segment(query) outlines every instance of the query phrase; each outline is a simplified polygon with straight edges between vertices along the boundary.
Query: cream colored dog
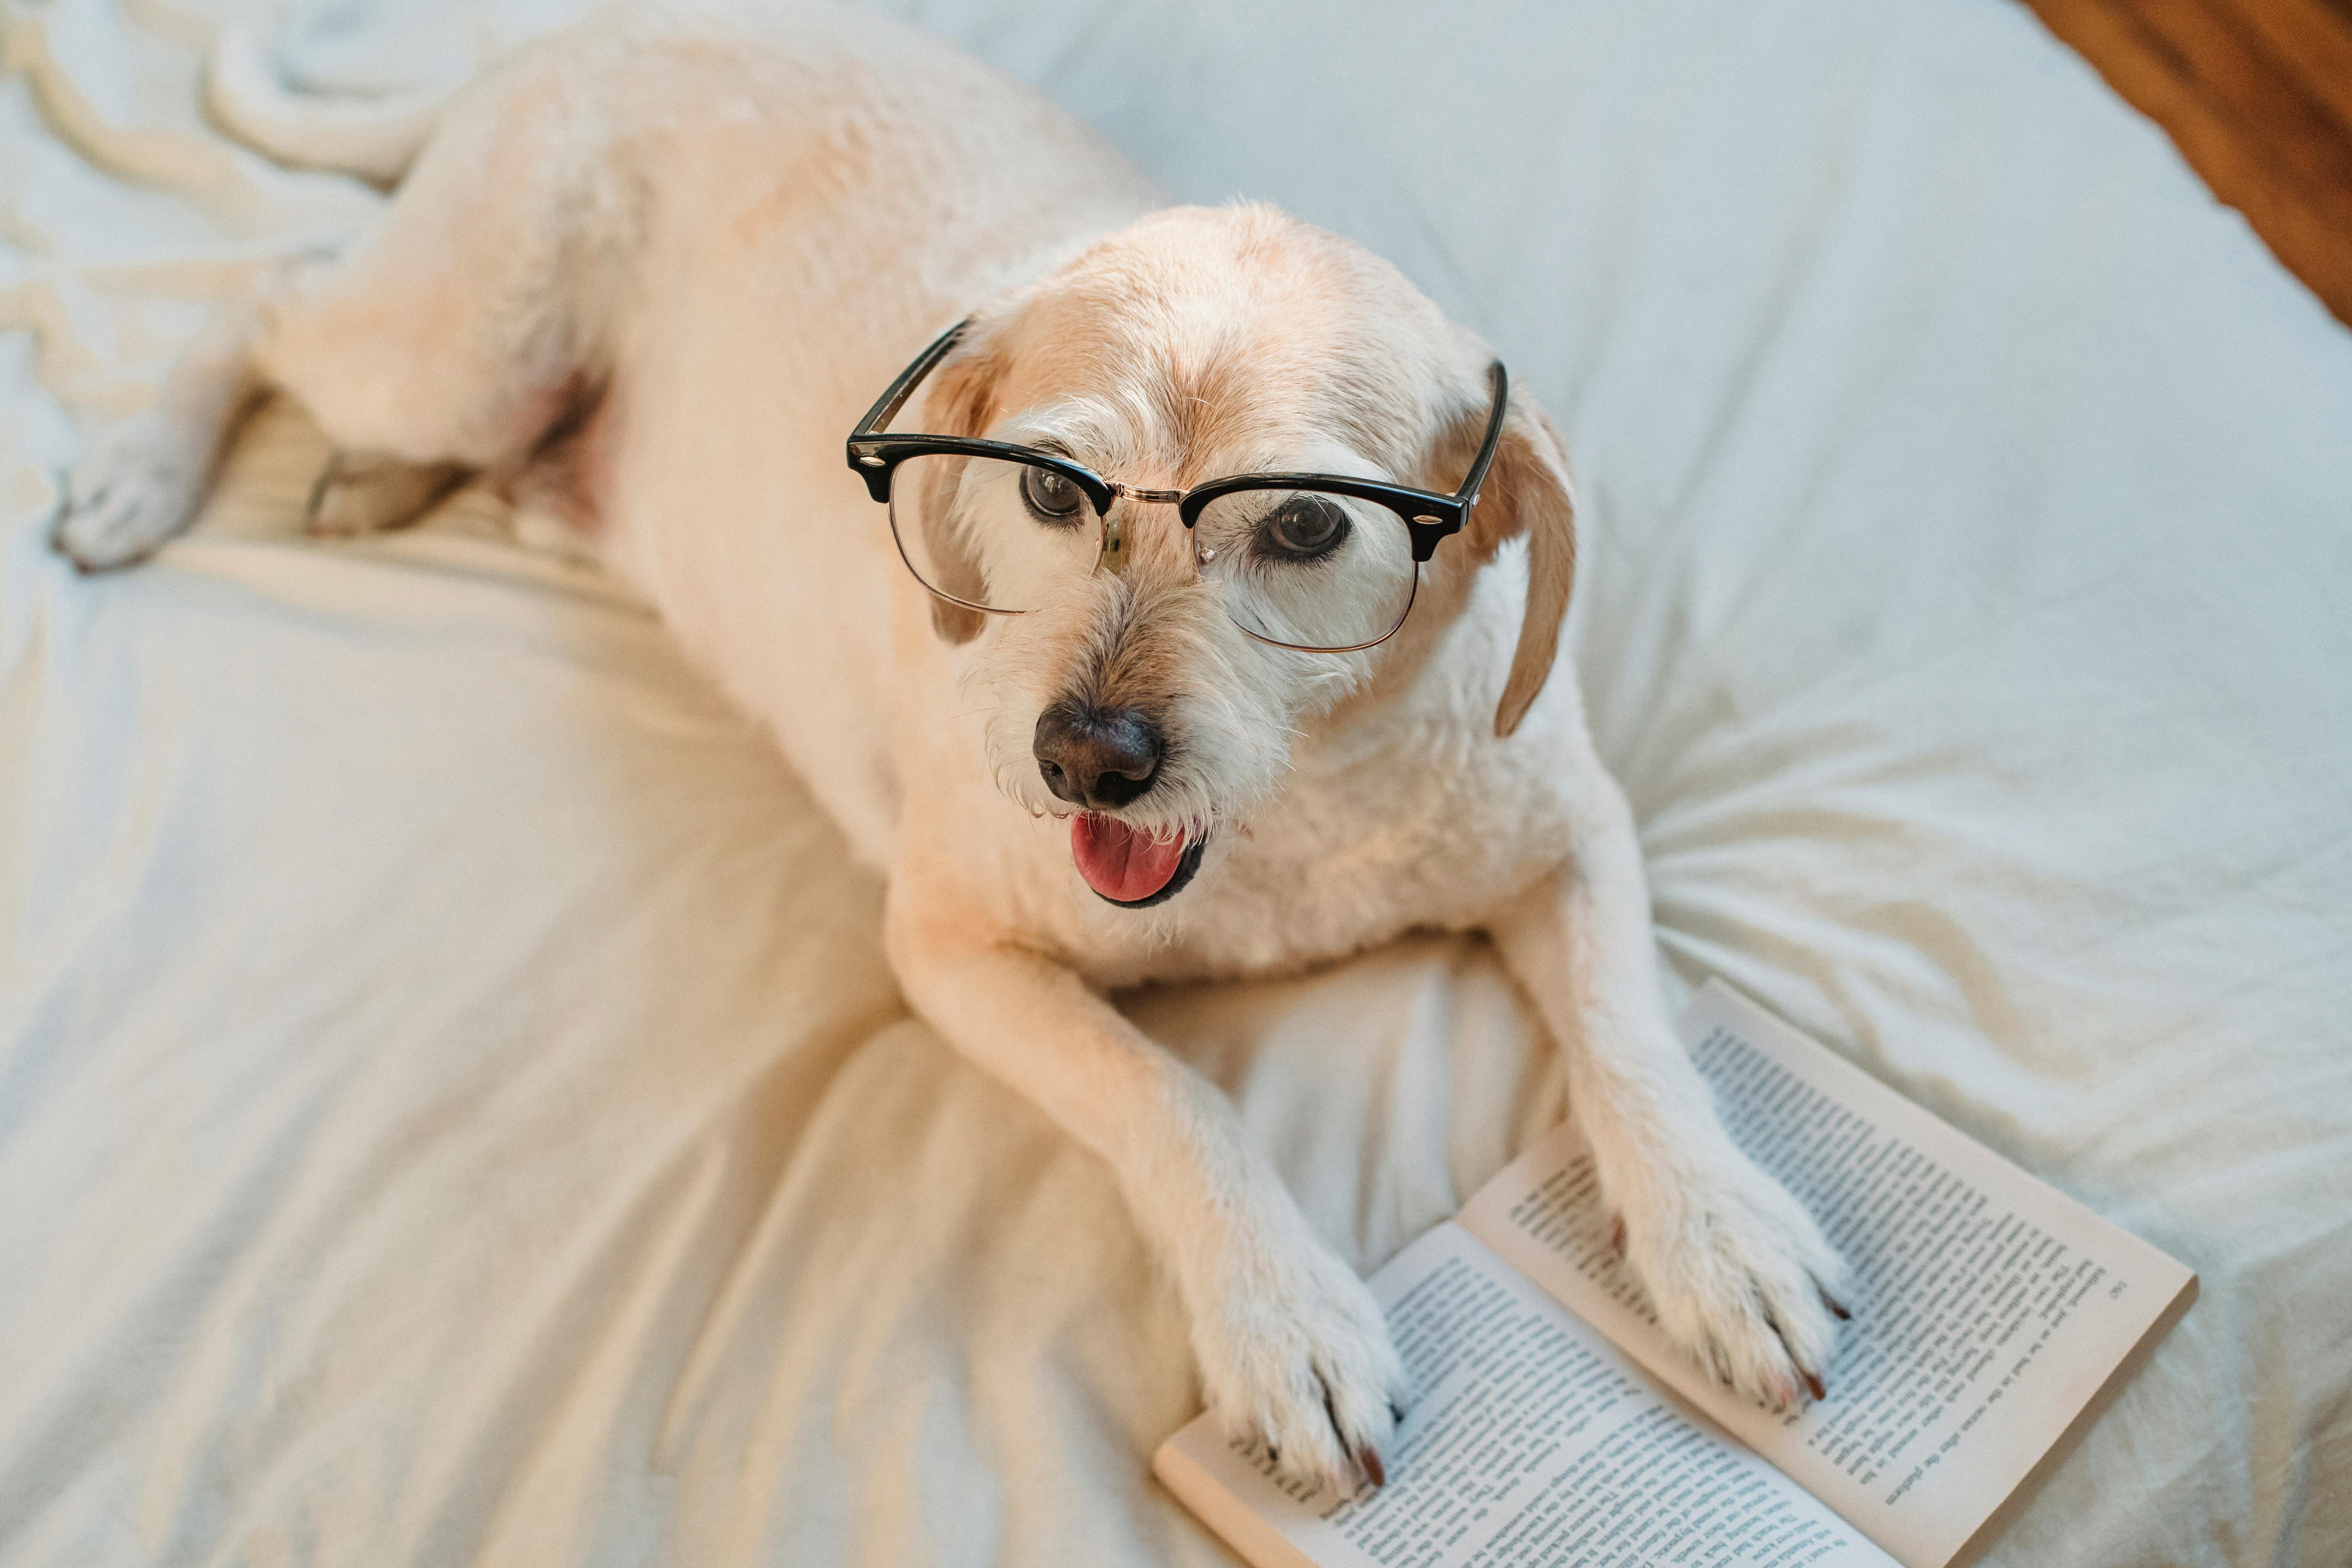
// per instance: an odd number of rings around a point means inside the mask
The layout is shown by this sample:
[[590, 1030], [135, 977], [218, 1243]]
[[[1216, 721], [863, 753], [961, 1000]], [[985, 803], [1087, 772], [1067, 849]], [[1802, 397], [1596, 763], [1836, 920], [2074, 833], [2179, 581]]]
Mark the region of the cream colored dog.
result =
[[300, 105], [231, 48], [215, 75], [221, 117], [276, 154], [405, 177], [378, 229], [338, 260], [293, 268], [77, 473], [58, 545], [92, 569], [137, 561], [186, 522], [238, 411], [265, 384], [298, 398], [345, 454], [318, 497], [322, 526], [358, 530], [411, 514], [455, 475], [480, 471], [571, 523], [656, 602], [685, 645], [774, 736], [862, 855], [888, 875], [887, 948], [908, 999], [959, 1050], [1029, 1097], [1110, 1166], [1186, 1305], [1206, 1398], [1233, 1433], [1261, 1436], [1301, 1479], [1371, 1478], [1410, 1392], [1381, 1314], [1358, 1279], [1318, 1240], [1221, 1094], [1121, 1017], [1104, 991], [1147, 979], [1266, 974], [1346, 956], [1414, 927], [1486, 930], [1569, 1058], [1568, 1085], [1634, 1270], [1675, 1339], [1751, 1398], [1798, 1404], [1831, 1358], [1840, 1262], [1803, 1208], [1735, 1149], [1668, 1025], [1633, 820], [1590, 742], [1574, 679], [1553, 666], [1575, 561], [1570, 479], [1549, 421], [1516, 394], [1470, 526], [1437, 549], [1397, 635], [1358, 653], [1299, 653], [1245, 636], [1195, 560], [1175, 506], [1123, 493], [1108, 516], [1128, 554], [1105, 571], [1094, 538], [1028, 615], [982, 616], [926, 594], [844, 456], [844, 437], [926, 340], [968, 313], [973, 322], [892, 430], [999, 437], [1059, 452], [1123, 487], [1171, 489], [1268, 469], [1361, 475], [1450, 493], [1486, 430], [1491, 353], [1370, 254], [1264, 207], [1163, 209], [1138, 173], [1035, 94], [918, 33], [863, 16], [716, 0], [618, 5], [526, 50], [442, 107]]

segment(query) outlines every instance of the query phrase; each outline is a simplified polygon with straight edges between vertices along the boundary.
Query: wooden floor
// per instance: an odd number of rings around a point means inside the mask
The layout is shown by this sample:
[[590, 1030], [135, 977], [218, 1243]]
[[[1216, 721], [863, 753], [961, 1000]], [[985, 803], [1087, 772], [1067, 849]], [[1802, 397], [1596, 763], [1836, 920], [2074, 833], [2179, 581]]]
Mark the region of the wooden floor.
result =
[[2352, 325], [2352, 0], [2025, 0], [2053, 33], [2087, 58], [2124, 99], [2161, 124], [2219, 197], [2242, 211], [2277, 257], [2313, 289], [2339, 320]]

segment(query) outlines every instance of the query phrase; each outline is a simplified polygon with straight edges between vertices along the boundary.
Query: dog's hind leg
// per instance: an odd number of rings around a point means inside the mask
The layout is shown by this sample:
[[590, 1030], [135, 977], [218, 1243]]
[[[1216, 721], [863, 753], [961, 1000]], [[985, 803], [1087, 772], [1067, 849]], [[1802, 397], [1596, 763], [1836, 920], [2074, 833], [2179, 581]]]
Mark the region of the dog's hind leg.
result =
[[580, 330], [583, 319], [604, 320], [588, 292], [608, 283], [604, 271], [572, 264], [600, 253], [599, 205], [573, 188], [589, 164], [563, 125], [568, 101], [545, 70], [499, 75], [457, 100], [407, 177], [376, 233], [339, 265], [289, 289], [266, 305], [253, 358], [262, 376], [292, 395], [321, 426], [339, 454], [313, 500], [313, 531], [346, 534], [405, 521], [471, 471], [507, 480], [520, 474], [595, 386], [597, 349]]
[[307, 508], [306, 531], [318, 538], [352, 538], [416, 521], [438, 501], [466, 481], [469, 470], [456, 463], [416, 464], [373, 454], [338, 451], [315, 480]]
[[320, 426], [340, 455], [313, 500], [319, 531], [348, 533], [405, 521], [468, 471], [517, 475], [594, 384], [576, 306], [605, 276], [592, 266], [583, 277], [569, 262], [603, 252], [591, 226], [612, 206], [575, 188], [596, 157], [567, 122], [575, 112], [556, 58], [530, 70], [497, 72], [457, 99], [373, 231], [340, 259], [286, 268], [252, 300], [224, 315], [148, 412], [114, 431], [76, 472], [57, 532], [58, 547], [89, 570], [141, 561], [191, 520], [237, 414], [269, 386], [288, 392]]

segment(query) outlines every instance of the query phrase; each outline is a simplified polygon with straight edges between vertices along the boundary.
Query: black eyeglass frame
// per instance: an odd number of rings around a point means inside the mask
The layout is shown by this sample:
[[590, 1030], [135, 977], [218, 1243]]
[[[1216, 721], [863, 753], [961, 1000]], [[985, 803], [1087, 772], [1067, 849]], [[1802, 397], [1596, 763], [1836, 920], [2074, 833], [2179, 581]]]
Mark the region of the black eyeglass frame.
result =
[[[943, 361], [972, 321], [968, 317], [945, 331], [909, 363], [853, 429], [846, 442], [847, 465], [865, 480], [873, 500], [887, 505], [897, 467], [914, 457], [941, 455], [1002, 458], [1048, 470], [1067, 479], [1085, 495], [1098, 520], [1106, 517], [1119, 497], [1175, 504], [1189, 535], [1208, 506], [1226, 495], [1253, 490], [1308, 490], [1344, 495], [1373, 502], [1393, 512], [1408, 530], [1415, 572], [1431, 559], [1439, 542], [1465, 527], [1499, 446], [1509, 403], [1507, 372], [1499, 358], [1489, 366], [1493, 402], [1484, 438], [1460, 488], [1451, 495], [1339, 474], [1275, 472], [1228, 476], [1181, 491], [1139, 489], [1118, 483], [1067, 458], [1012, 443], [975, 437], [885, 434], [882, 428], [901, 411], [926, 376]], [[990, 614], [1024, 613], [976, 604], [941, 593], [915, 574], [927, 590], [961, 606]], [[1395, 632], [1393, 626], [1380, 639], [1352, 647], [1309, 651], [1349, 652], [1375, 645]]]

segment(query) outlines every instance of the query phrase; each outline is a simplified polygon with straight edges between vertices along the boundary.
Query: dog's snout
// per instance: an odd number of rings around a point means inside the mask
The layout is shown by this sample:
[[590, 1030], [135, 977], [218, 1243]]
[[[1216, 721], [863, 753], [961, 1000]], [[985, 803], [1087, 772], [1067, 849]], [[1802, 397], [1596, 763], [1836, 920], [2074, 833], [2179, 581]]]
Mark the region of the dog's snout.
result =
[[1128, 805], [1150, 789], [1165, 752], [1165, 740], [1158, 726], [1133, 707], [1108, 710], [1066, 700], [1045, 708], [1037, 723], [1032, 746], [1043, 778], [1056, 798], [1094, 810]]

